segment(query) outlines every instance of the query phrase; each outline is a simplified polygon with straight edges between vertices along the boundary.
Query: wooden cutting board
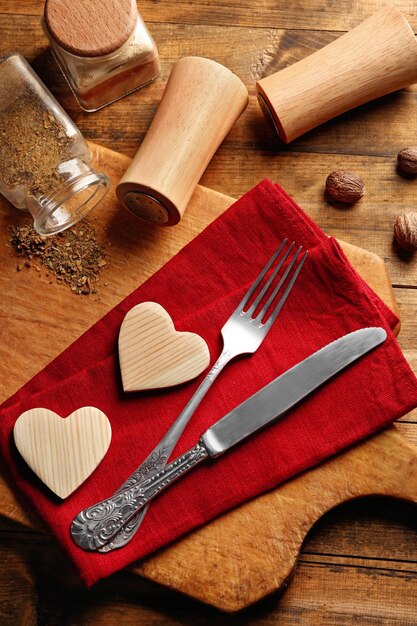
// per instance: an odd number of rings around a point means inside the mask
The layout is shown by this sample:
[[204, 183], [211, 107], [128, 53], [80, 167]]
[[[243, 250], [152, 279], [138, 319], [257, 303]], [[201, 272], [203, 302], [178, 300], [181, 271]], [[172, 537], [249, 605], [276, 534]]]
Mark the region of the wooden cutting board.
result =
[[[294, 568], [301, 545], [312, 524], [329, 509], [349, 499], [369, 494], [385, 494], [417, 502], [417, 449], [393, 427], [276, 489], [226, 514], [151, 558], [131, 568], [134, 572], [226, 611], [236, 611], [285, 586]], [[141, 222], [119, 207], [113, 192], [93, 214], [99, 239], [109, 243], [108, 262], [97, 295], [81, 296], [73, 294], [65, 285], [56, 284], [40, 266], [16, 271], [18, 260], [10, 249], [8, 226], [21, 220], [19, 212], [0, 199], [0, 230], [4, 245], [0, 246], [0, 319], [2, 331], [0, 346], [0, 402], [7, 398], [98, 319], [163, 265], [180, 249], [233, 202], [232, 198], [198, 185], [181, 223], [171, 228], [157, 228]], [[358, 271], [392, 309], [398, 310], [384, 261], [373, 254], [342, 242], [344, 250]], [[21, 503], [6, 482], [0, 476], [0, 514], [28, 526], [36, 527], [40, 524]], [[91, 143], [97, 168], [105, 170], [116, 184], [130, 162], [129, 158]]]

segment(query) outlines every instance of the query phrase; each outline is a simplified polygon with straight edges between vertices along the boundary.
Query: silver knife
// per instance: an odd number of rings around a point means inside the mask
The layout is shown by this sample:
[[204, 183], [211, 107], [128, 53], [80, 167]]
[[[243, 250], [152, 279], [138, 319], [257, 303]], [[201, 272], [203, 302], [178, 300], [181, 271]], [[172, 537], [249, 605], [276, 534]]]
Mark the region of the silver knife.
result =
[[71, 526], [71, 535], [76, 544], [86, 550], [97, 550], [110, 541], [128, 521], [163, 490], [195, 466], [209, 458], [217, 457], [262, 428], [280, 418], [299, 402], [333, 376], [384, 341], [387, 335], [383, 328], [374, 327], [357, 330], [338, 339], [316, 352], [275, 379], [219, 420], [203, 434], [195, 446], [186, 452], [148, 479], [80, 512], [74, 519]]

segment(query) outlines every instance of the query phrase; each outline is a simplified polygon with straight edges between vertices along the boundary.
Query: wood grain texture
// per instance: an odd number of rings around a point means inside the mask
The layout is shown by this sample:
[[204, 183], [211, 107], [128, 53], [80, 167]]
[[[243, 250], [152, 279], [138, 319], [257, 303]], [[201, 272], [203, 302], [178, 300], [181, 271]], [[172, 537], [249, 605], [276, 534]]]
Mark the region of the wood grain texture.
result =
[[[319, 515], [347, 497], [343, 490], [328, 487], [329, 499], [325, 501], [320, 494], [324, 486], [320, 484], [310, 490], [310, 499], [323, 504], [323, 509], [318, 506], [309, 520], [310, 526], [300, 517], [300, 526], [294, 533], [300, 539], [295, 542], [293, 551], [283, 554], [275, 548], [282, 543], [282, 536], [288, 528], [286, 515], [279, 517], [284, 527], [277, 530], [278, 542], [269, 527], [263, 535], [261, 524], [257, 523], [256, 545], [261, 544], [269, 555], [271, 566], [275, 573], [272, 579], [267, 575], [268, 583], [261, 581], [259, 572], [265, 568], [262, 554], [257, 558], [253, 543], [252, 520], [247, 533], [241, 532], [241, 528], [246, 527], [248, 519], [252, 519], [250, 504], [238, 509], [238, 513], [232, 513], [232, 524], [227, 514], [217, 521], [212, 532], [211, 525], [185, 539], [185, 548], [180, 542], [177, 555], [174, 547], [174, 558], [178, 558], [178, 562], [172, 563], [172, 550], [168, 550], [167, 566], [165, 566], [164, 552], [158, 557], [147, 562], [139, 572], [154, 580], [228, 611], [236, 611], [252, 603], [284, 585], [287, 578], [294, 567], [299, 548], [308, 529]], [[392, 308], [396, 309], [395, 298], [383, 260], [373, 254], [341, 241], [345, 252], [358, 271]], [[207, 223], [220, 214], [233, 202], [232, 198], [222, 195], [202, 186], [198, 186], [189, 206], [186, 219], [190, 219], [194, 229], [201, 228], [201, 222], [193, 222], [197, 217], [206, 219]], [[121, 237], [110, 246], [111, 259], [110, 272], [117, 272], [118, 263], [131, 255], [131, 262], [140, 254], [151, 266], [154, 262], [154, 250], [132, 247], [131, 240]], [[95, 168], [104, 170], [114, 181], [129, 162], [128, 158], [91, 143]], [[159, 245], [162, 254], [164, 238], [179, 245], [181, 231], [176, 229], [163, 229]], [[275, 520], [276, 503], [263, 500], [261, 508], [264, 525], [269, 518]], [[111, 220], [121, 211], [116, 200], [110, 197], [107, 201], [106, 216]], [[225, 545], [235, 546], [235, 553], [206, 548], [218, 544], [219, 537], [223, 537]], [[8, 500], [2, 502], [3, 510], [18, 515], [17, 520], [22, 519], [19, 509]], [[187, 565], [185, 578], [183, 568], [177, 566], [194, 551], [199, 558], [191, 559]], [[295, 481], [296, 488], [303, 492], [303, 476]], [[56, 306], [55, 312], [66, 317], [69, 312]], [[384, 475], [379, 475], [379, 483], [383, 494]], [[387, 466], [390, 485], [393, 469]], [[225, 568], [222, 575], [213, 576], [213, 571], [218, 572]], [[202, 555], [205, 560], [205, 569], [200, 566]], [[211, 206], [212, 215], [207, 215], [206, 209]], [[154, 232], [148, 227], [147, 235]], [[236, 572], [232, 577], [229, 568]], [[293, 546], [294, 540], [290, 538], [289, 543]], [[113, 276], [116, 281], [120, 273]], [[297, 486], [297, 480], [301, 481], [301, 486]], [[167, 251], [165, 261], [170, 257]], [[246, 565], [242, 571], [242, 562]], [[68, 318], [67, 325], [72, 325]], [[200, 532], [204, 535], [201, 541]], [[209, 585], [207, 573], [211, 581]]]
[[44, 14], [45, 22], [51, 36], [62, 48], [75, 55], [87, 57], [96, 57], [112, 53], [123, 45], [132, 33], [137, 21], [137, 9], [135, 0], [100, 0], [100, 4], [94, 0], [46, 0]]
[[[0, 398], [5, 399], [102, 316], [161, 267], [190, 240], [231, 204], [232, 198], [197, 186], [183, 220], [173, 229], [162, 229], [144, 224], [120, 206], [112, 190], [92, 216], [93, 222], [97, 229], [97, 239], [106, 244], [107, 262], [97, 295], [90, 298], [81, 299], [53, 281], [45, 270], [36, 271], [37, 262], [33, 262], [33, 271], [16, 272], [20, 260], [10, 249], [10, 232], [7, 227], [22, 220], [21, 212], [9, 207], [4, 201], [0, 201], [0, 266], [0, 287], [3, 293], [9, 295], [0, 299], [1, 336], [0, 349]], [[130, 159], [114, 152], [93, 147], [95, 167], [108, 171], [114, 186], [130, 163]], [[28, 333], [23, 330], [29, 324], [34, 332]], [[36, 358], [26, 359], [27, 354], [36, 355]]]
[[398, 335], [401, 327], [401, 312], [396, 299], [394, 291], [391, 285], [390, 278], [385, 262], [378, 256], [363, 249], [343, 241], [339, 239], [339, 242], [342, 247], [345, 254], [353, 266], [361, 276], [374, 290], [389, 307], [399, 318], [398, 324], [394, 330], [395, 334]]
[[[150, 576], [166, 584], [202, 599], [199, 591], [206, 589], [206, 601], [226, 610], [237, 610], [257, 600], [265, 595], [265, 585], [243, 586], [247, 593], [236, 593], [236, 588], [241, 588], [240, 577], [219, 579], [222, 592], [213, 583], [210, 587], [214, 592], [210, 595], [206, 580], [201, 581], [200, 560], [191, 560], [188, 569], [187, 581], [195, 581], [197, 586], [189, 584], [188, 589], [181, 578], [175, 578], [175, 572], [182, 571], [176, 568], [171, 575], [170, 583], [166, 578], [166, 570], [152, 568], [152, 560], [149, 568]], [[115, 241], [111, 240], [109, 272], [106, 278], [117, 283], [121, 268], [120, 263], [128, 261], [133, 265], [140, 253], [142, 264], [146, 261], [152, 274], [158, 268], [157, 264], [167, 260], [172, 253], [169, 248], [164, 251], [163, 241], [179, 246], [183, 244], [181, 228], [171, 229], [163, 229], [159, 238], [159, 255], [156, 260], [153, 245], [147, 250], [143, 245], [143, 239], [153, 235], [154, 231], [150, 225], [141, 235], [142, 246], [138, 247], [134, 240], [121, 236]], [[359, 272], [392, 308], [396, 308], [395, 299], [384, 262], [374, 255], [349, 244], [342, 242], [343, 249]], [[190, 237], [190, 231], [196, 233], [202, 228], [201, 219], [208, 223], [227, 208], [234, 200], [199, 185], [193, 196], [185, 218], [181, 224], [186, 223], [185, 231]], [[94, 166], [106, 172], [114, 182], [130, 162], [128, 158], [98, 146], [91, 144], [94, 157]], [[102, 216], [111, 225], [119, 215], [120, 209], [114, 196], [110, 196], [106, 201]], [[295, 562], [289, 560], [283, 576], [280, 561], [274, 561], [274, 567], [278, 570], [273, 580], [278, 587], [282, 585], [289, 571], [293, 569]], [[3, 504], [3, 510], [22, 518], [18, 505], [7, 500]], [[227, 562], [230, 554], [216, 555], [213, 567], [219, 570], [219, 563]], [[234, 530], [231, 534], [226, 515], [226, 526], [221, 528], [219, 532], [225, 536], [234, 536]], [[251, 552], [253, 548], [247, 545], [242, 536], [238, 541], [242, 555], [248, 547]], [[124, 234], [131, 233], [131, 226], [120, 219]], [[243, 524], [248, 518], [244, 508], [240, 516]], [[245, 556], [246, 571], [251, 572], [250, 561]], [[71, 309], [61, 310], [61, 316], [71, 315]], [[66, 301], [71, 302], [73, 298], [72, 294], [68, 294]], [[207, 571], [211, 571], [207, 563], [213, 562], [206, 558]], [[199, 551], [200, 541], [197, 535], [196, 544]], [[109, 234], [109, 228], [104, 222], [103, 226]], [[24, 285], [24, 293], [31, 283]], [[55, 303], [55, 306], [62, 309], [62, 304]], [[74, 323], [68, 318], [68, 327]], [[272, 551], [275, 543], [267, 548]], [[43, 333], [38, 339], [43, 342]], [[208, 206], [211, 210], [211, 214], [206, 211]], [[205, 539], [202, 547], [209, 542]], [[31, 338], [32, 346], [34, 339], [33, 334]], [[208, 526], [209, 537], [211, 531]], [[269, 542], [264, 540], [265, 546]]]
[[132, 308], [125, 317], [120, 328], [118, 344], [120, 365], [123, 387], [126, 392], [154, 389], [173, 386], [193, 379], [208, 367], [210, 359], [210, 354], [206, 343], [203, 338], [194, 333], [176, 331], [169, 313], [160, 305], [154, 302], [144, 302]]
[[[248, 108], [230, 132], [204, 174], [202, 184], [237, 198], [265, 176], [280, 182], [322, 227], [344, 240], [366, 248], [387, 260], [402, 318], [400, 344], [413, 369], [417, 372], [415, 341], [417, 330], [417, 258], [402, 255], [392, 244], [392, 222], [398, 212], [415, 209], [416, 181], [399, 177], [395, 170], [396, 153], [414, 141], [417, 122], [416, 89], [411, 87], [358, 108], [320, 126], [286, 146], [282, 146], [266, 124], [256, 100], [254, 81], [301, 59], [326, 45], [383, 6], [382, 0], [311, 1], [299, 0], [284, 4], [271, 0], [243, 4], [237, 0], [213, 0], [209, 6], [203, 0], [170, 2], [142, 0], [139, 8], [160, 50], [162, 65], [161, 78], [150, 86], [93, 115], [83, 114], [50, 54], [39, 23], [44, 4], [36, 0], [3, 0], [0, 8], [1, 52], [18, 48], [29, 60], [88, 138], [133, 157], [152, 120], [173, 63], [184, 55], [208, 56], [227, 66], [243, 80], [251, 94]], [[224, 626], [237, 623], [241, 626], [335, 625], [342, 626], [414, 626], [417, 591], [416, 556], [417, 552], [416, 507], [397, 500], [365, 498], [338, 507], [316, 523], [303, 546], [294, 581], [280, 597], [273, 596], [232, 618], [181, 595], [122, 571], [87, 591], [75, 587], [70, 567], [51, 542], [41, 535], [0, 519], [0, 621], [4, 626], [118, 624], [141, 626]], [[81, 305], [76, 296], [66, 303], [69, 318], [61, 317], [66, 297], [61, 287], [49, 284], [42, 272], [36, 283], [27, 275], [17, 275], [13, 256], [1, 256], [2, 287], [15, 291], [8, 307], [17, 306], [21, 316], [19, 325], [1, 308], [1, 340], [2, 359], [6, 354], [12, 367], [0, 380], [0, 394], [4, 399], [38, 369], [26, 358], [15, 367], [15, 349], [23, 341], [23, 354], [36, 353], [40, 368], [125, 294], [118, 280], [121, 271], [126, 291], [132, 290], [151, 271], [148, 253], [154, 245], [154, 263], [176, 249], [174, 243], [164, 238], [151, 241], [149, 232], [139, 236], [133, 221], [124, 229], [116, 218], [108, 223], [99, 213], [96, 222], [112, 228], [112, 242], [127, 239], [138, 251], [117, 264], [119, 274], [110, 272], [107, 288], [101, 286], [98, 300], [88, 299]], [[322, 192], [327, 174], [337, 167], [356, 170], [364, 176], [368, 193], [353, 211], [326, 204]], [[412, 0], [399, 0], [395, 4], [417, 31], [417, 10]], [[401, 431], [417, 443], [416, 411], [400, 420]], [[8, 242], [5, 226], [20, 218], [11, 210], [1, 207], [1, 247]], [[43, 330], [49, 341], [23, 336], [15, 331], [32, 323]], [[191, 219], [188, 210], [178, 228], [185, 242], [184, 221]], [[13, 513], [26, 516], [10, 497]], [[21, 283], [31, 284], [29, 302]], [[194, 216], [190, 223], [199, 222], [203, 228], [205, 220]], [[203, 211], [212, 214], [210, 202]]]
[[[283, 153], [272, 155], [265, 151], [252, 151], [250, 165], [244, 151], [236, 151], [232, 165], [225, 152], [215, 155], [211, 165], [213, 169], [207, 171], [201, 182], [211, 188], [223, 189], [230, 195], [239, 196], [240, 181], [233, 175], [238, 171], [247, 178], [249, 188], [265, 176], [280, 183], [284, 188], [326, 232], [381, 256], [386, 262], [392, 282], [405, 287], [415, 285], [417, 273], [416, 257], [402, 252], [394, 243], [393, 226], [396, 216], [401, 212], [414, 210], [417, 190], [415, 179], [401, 177], [396, 170], [396, 157], [368, 157], [327, 154]], [[350, 208], [329, 202], [325, 197], [324, 188], [327, 175], [335, 169], [348, 169], [360, 175], [365, 182], [366, 190], [362, 199]]]
[[[21, 539], [21, 537], [9, 537], [4, 533], [0, 533], [0, 558], [2, 562], [7, 564], [7, 568], [2, 568], [0, 575], [1, 586], [0, 593], [0, 622], [6, 626], [27, 624], [28, 625], [35, 625], [37, 620], [37, 594], [35, 578], [28, 567], [27, 556], [24, 551], [16, 547]], [[7, 569], [8, 574], [7, 577], [3, 575], [4, 569]]]
[[[197, 48], [202, 56], [214, 59], [228, 67], [242, 79], [251, 94], [248, 109], [234, 126], [223, 144], [222, 152], [229, 155], [254, 149], [265, 151], [270, 158], [271, 170], [263, 165], [264, 175], [273, 174], [281, 152], [307, 152], [346, 155], [347, 160], [350, 154], [395, 156], [399, 150], [409, 144], [417, 120], [416, 87], [411, 87], [354, 110], [317, 128], [287, 146], [281, 145], [262, 115], [256, 99], [255, 81], [298, 61], [326, 45], [337, 37], [337, 33], [306, 30], [299, 31], [276, 28], [260, 29], [154, 23], [148, 24], [160, 50], [162, 65], [160, 79], [140, 92], [127, 97], [95, 114], [93, 125], [90, 118], [81, 111], [49, 51], [37, 17], [10, 16], [6, 14], [1, 17], [4, 36], [28, 58], [51, 90], [88, 138], [130, 156], [134, 155], [154, 116], [173, 63], [181, 56], [194, 55]], [[239, 194], [243, 193], [249, 165], [252, 161], [252, 157], [235, 168], [233, 182], [240, 186]], [[208, 170], [214, 174], [220, 174], [217, 167], [210, 163]], [[230, 190], [221, 187], [220, 181], [215, 188], [231, 194]]]
[[[88, 624], [150, 626], [229, 626], [234, 623], [243, 626], [267, 626], [304, 624], [340, 626], [355, 624], [394, 626], [414, 626], [415, 599], [417, 587], [415, 565], [402, 559], [405, 553], [417, 550], [417, 542], [411, 506], [384, 498], [365, 498], [342, 506], [327, 515], [308, 535], [294, 580], [279, 598], [275, 595], [234, 616], [228, 616], [146, 580], [121, 572], [87, 590], [75, 585], [69, 566], [51, 542], [41, 535], [17, 529], [7, 522], [0, 525], [0, 559], [9, 566], [0, 569], [0, 603], [3, 626], [54, 625], [78, 626]], [[18, 613], [28, 611], [27, 621]], [[364, 545], [363, 537], [369, 538]]]
[[288, 143], [319, 125], [353, 108], [414, 83], [417, 81], [417, 41], [407, 20], [395, 7], [387, 5], [350, 31], [318, 51], [295, 64], [259, 80], [256, 84], [261, 107], [265, 114], [272, 122], [281, 139]]
[[15, 424], [13, 432], [14, 440], [18, 451], [32, 470], [55, 494], [64, 499], [74, 491], [91, 475], [103, 458], [109, 447], [111, 439], [111, 426], [106, 414], [94, 407], [82, 407], [64, 419], [52, 411], [44, 408], [33, 408], [20, 415]]
[[247, 89], [239, 78], [223, 66], [211, 60], [199, 57], [185, 57], [174, 64], [156, 114], [138, 152], [116, 188], [117, 197], [133, 214], [155, 224], [169, 226], [177, 224], [182, 217], [196, 186], [213, 155], [235, 122], [246, 108], [248, 101]]
[[[295, 479], [216, 520], [144, 563], [139, 569], [146, 577], [227, 611], [239, 610], [285, 586], [293, 572], [303, 542], [312, 525], [326, 512], [345, 501], [367, 495], [386, 495], [417, 502], [417, 448], [411, 444], [395, 429], [391, 428]], [[203, 561], [206, 567], [199, 566]]]
[[[52, 281], [43, 272], [15, 271], [19, 258], [11, 253], [8, 226], [21, 220], [22, 214], [0, 199], [0, 230], [3, 238], [0, 247], [0, 263], [3, 270], [0, 274], [0, 290], [5, 295], [0, 302], [0, 320], [2, 324], [3, 340], [0, 344], [0, 398], [5, 399], [12, 394], [90, 326], [162, 266], [189, 241], [233, 203], [233, 198], [199, 185], [194, 192], [182, 221], [173, 229], [158, 229], [151, 225], [145, 225], [120, 207], [112, 190], [93, 215], [99, 241], [108, 243], [108, 261], [104, 276], [107, 286], [99, 282], [99, 296], [83, 300]], [[365, 280], [372, 284], [375, 276], [379, 277], [375, 288], [380, 290], [381, 297], [394, 307], [393, 294], [383, 262], [373, 254], [361, 251], [357, 255], [353, 246], [346, 246], [346, 251]], [[129, 158], [91, 143], [94, 168], [107, 172], [114, 186], [131, 162]], [[36, 332], [24, 332], [28, 324], [33, 324]], [[25, 359], [26, 354], [36, 354], [36, 359]], [[315, 214], [314, 203], [311, 212], [309, 203], [307, 212]], [[48, 342], [43, 341], [47, 331]]]
[[[141, 0], [140, 5], [141, 14], [148, 23], [161, 23], [198, 25], [237, 26], [247, 26], [259, 30], [280, 26], [284, 28], [346, 31], [387, 3], [383, 0], [330, 0], [325, 3], [318, 0], [297, 0], [297, 2], [284, 4], [278, 3], [274, 0], [261, 0], [253, 4], [242, 4], [240, 0], [213, 0], [208, 8], [206, 0], [195, 0], [191, 3], [186, 0], [178, 0], [174, 3], [160, 2], [156, 12], [154, 0]], [[5, 14], [40, 15], [42, 11], [42, 4], [35, 0], [2, 0], [1, 12]], [[409, 0], [398, 0], [394, 5], [406, 15], [415, 31], [417, 23], [417, 11], [415, 5]]]

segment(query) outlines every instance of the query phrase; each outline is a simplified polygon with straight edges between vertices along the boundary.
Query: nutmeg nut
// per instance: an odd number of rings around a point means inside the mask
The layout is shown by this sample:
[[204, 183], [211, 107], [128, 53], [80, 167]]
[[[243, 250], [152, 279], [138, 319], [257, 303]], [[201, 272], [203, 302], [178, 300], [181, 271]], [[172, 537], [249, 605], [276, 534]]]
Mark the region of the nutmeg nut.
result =
[[345, 203], [353, 203], [359, 200], [363, 195], [365, 191], [365, 186], [363, 180], [356, 174], [352, 172], [343, 170], [338, 170], [330, 173], [326, 180], [326, 190], [329, 197], [334, 200]]
[[399, 215], [396, 219], [394, 225], [394, 236], [398, 244], [403, 248], [409, 251], [417, 250], [417, 213], [413, 212], [407, 212]]
[[408, 173], [417, 174], [417, 147], [408, 147], [401, 150], [398, 154], [397, 159], [399, 168], [404, 172]]

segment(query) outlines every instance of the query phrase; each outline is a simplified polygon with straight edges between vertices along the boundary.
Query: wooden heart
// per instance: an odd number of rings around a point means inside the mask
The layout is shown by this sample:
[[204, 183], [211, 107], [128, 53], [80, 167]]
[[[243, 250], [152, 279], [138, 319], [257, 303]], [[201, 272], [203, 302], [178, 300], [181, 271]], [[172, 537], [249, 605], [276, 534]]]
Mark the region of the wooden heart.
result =
[[29, 410], [20, 415], [14, 426], [14, 441], [19, 452], [29, 466], [37, 475], [55, 494], [64, 499], [86, 480], [102, 460], [109, 447], [112, 433], [110, 423], [105, 414], [95, 407], [82, 407], [64, 419], [52, 411], [44, 408], [37, 408]]
[[207, 368], [210, 358], [208, 347], [203, 338], [196, 334], [188, 332], [177, 332], [170, 316], [162, 306], [154, 302], [144, 302], [132, 308], [125, 317], [121, 326], [119, 337], [119, 356], [123, 387], [126, 392], [167, 387], [179, 384], [190, 380], [194, 378]]

